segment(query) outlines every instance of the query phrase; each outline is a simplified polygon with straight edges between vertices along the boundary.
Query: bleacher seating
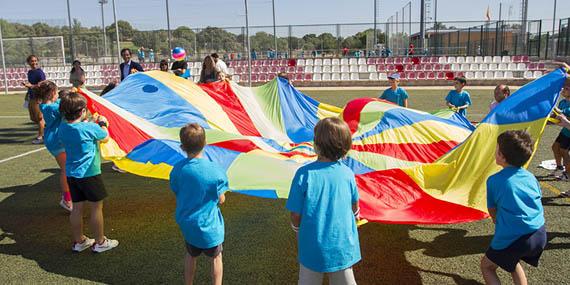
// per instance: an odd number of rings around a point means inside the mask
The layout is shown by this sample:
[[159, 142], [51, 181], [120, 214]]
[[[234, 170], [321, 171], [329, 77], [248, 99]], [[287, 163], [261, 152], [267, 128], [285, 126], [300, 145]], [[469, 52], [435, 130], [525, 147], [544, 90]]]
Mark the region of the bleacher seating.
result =
[[[415, 58], [407, 57], [373, 58], [339, 58], [275, 59], [252, 60], [252, 82], [264, 82], [272, 79], [280, 72], [287, 72], [293, 81], [332, 81], [387, 80], [387, 73], [400, 72], [404, 80], [439, 80], [450, 79], [463, 74], [467, 79], [484, 80], [509, 79], [535, 79], [545, 73], [545, 62], [531, 62], [528, 56], [474, 56], [460, 57], [453, 56], [427, 57]], [[107, 64], [103, 65], [84, 65], [88, 87], [102, 86], [119, 79], [120, 74], [117, 65]], [[69, 66], [49, 66], [43, 68], [47, 78], [55, 82], [58, 86], [69, 87]], [[236, 60], [227, 62], [229, 72], [233, 80], [239, 82], [247, 82], [248, 76], [248, 66], [247, 60]], [[27, 67], [7, 68], [6, 77], [10, 89], [22, 88], [20, 83], [27, 78]], [[202, 66], [201, 62], [189, 62], [189, 66], [194, 82], [197, 82]], [[144, 70], [154, 70], [159, 68], [158, 63], [142, 63]], [[0, 87], [4, 87], [4, 74], [0, 68]]]

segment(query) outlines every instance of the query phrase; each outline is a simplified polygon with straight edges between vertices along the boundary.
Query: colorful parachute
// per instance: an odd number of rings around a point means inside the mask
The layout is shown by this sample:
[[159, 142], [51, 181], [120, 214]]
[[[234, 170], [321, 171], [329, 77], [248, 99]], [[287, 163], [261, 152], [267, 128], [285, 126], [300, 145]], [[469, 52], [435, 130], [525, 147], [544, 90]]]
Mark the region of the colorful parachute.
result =
[[422, 223], [441, 224], [473, 221], [487, 217], [485, 199], [485, 180], [499, 168], [494, 161], [496, 138], [502, 131], [509, 129], [527, 129], [538, 143], [548, 116], [556, 102], [566, 77], [565, 71], [557, 70], [524, 86], [502, 103], [475, 128], [464, 118], [450, 111], [444, 111], [434, 114], [399, 107], [381, 100], [366, 98], [353, 100], [342, 109], [318, 102], [301, 93], [286, 81], [278, 78], [259, 87], [242, 87], [233, 82], [220, 82], [198, 85], [184, 79], [159, 71], [133, 74], [107, 95], [100, 97], [83, 88], [81, 92], [88, 98], [90, 111], [105, 115], [110, 121], [109, 131], [112, 141], [101, 146], [103, 156], [129, 172], [143, 176], [167, 179], [173, 165], [186, 156], [179, 147], [178, 131], [180, 127], [190, 122], [197, 122], [206, 129], [207, 141], [204, 156], [217, 163], [226, 170], [232, 191], [265, 198], [287, 198], [292, 177], [299, 167], [316, 159], [312, 146], [313, 128], [319, 119], [331, 116], [341, 116], [348, 124], [353, 134], [353, 147], [344, 161], [356, 174], [360, 195], [361, 216], [371, 221], [390, 223]]

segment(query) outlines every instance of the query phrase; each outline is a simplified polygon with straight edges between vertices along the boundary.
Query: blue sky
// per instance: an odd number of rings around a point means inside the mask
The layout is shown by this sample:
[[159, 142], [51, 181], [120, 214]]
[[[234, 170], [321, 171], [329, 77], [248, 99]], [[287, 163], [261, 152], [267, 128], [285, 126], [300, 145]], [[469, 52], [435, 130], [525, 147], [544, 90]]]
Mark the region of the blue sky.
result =
[[[345, 23], [361, 23], [373, 21], [373, 0], [275, 0], [277, 25]], [[218, 26], [243, 26], [245, 21], [243, 0], [210, 0], [206, 1], [178, 0], [170, 0], [171, 28], [183, 25], [193, 27]], [[471, 21], [483, 21], [487, 7], [490, 7], [493, 20], [498, 19], [499, 2], [503, 2], [503, 18], [518, 19], [519, 15], [520, 0], [438, 0], [438, 21], [466, 20]], [[66, 24], [67, 15], [66, 0], [26, 0], [26, 7], [35, 7], [31, 10], [23, 7], [21, 1], [1, 0], [0, 18], [28, 23], [40, 19], [44, 20], [49, 19], [50, 23]], [[166, 19], [165, 0], [115, 0], [119, 19], [128, 20], [139, 30], [166, 28]], [[101, 15], [98, 0], [70, 0], [72, 17], [78, 19], [86, 26], [101, 25]], [[272, 25], [271, 0], [249, 0], [250, 25]], [[529, 0], [529, 19], [550, 19], [542, 25], [552, 29], [553, 0]], [[407, 0], [379, 0], [379, 12], [378, 21], [383, 22], [397, 11], [401, 11]], [[570, 0], [558, 0], [557, 18], [570, 16]], [[105, 20], [107, 25], [113, 21], [112, 0], [105, 7]], [[412, 21], [419, 21], [419, 0], [412, 0]], [[331, 30], [331, 28], [313, 28], [317, 33]], [[511, 6], [511, 16], [507, 15]], [[284, 28], [279, 33], [287, 33]]]

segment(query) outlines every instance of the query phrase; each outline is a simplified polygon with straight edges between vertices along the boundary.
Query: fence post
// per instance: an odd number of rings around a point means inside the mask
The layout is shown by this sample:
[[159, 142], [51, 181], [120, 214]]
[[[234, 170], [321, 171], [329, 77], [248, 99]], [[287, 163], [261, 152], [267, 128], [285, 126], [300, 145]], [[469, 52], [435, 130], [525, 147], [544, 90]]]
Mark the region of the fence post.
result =
[[541, 51], [541, 47], [542, 41], [541, 43], [542, 36], [541, 32], [542, 28], [542, 20], [540, 20], [539, 23], [538, 41], [538, 57], [540, 58]]
[[467, 45], [466, 56], [469, 56], [471, 51], [471, 27], [468, 28], [468, 32]]
[[498, 46], [499, 40], [498, 42], [499, 36], [499, 21], [497, 21], [495, 25], [495, 38], [494, 51], [494, 55], [497, 56], [498, 54]]
[[[337, 56], [341, 54], [341, 25], [339, 24], [336, 25], [336, 29], [337, 47]], [[376, 33], [376, 31], [373, 32]], [[374, 45], [373, 48], [374, 50]]]
[[568, 48], [570, 36], [570, 18], [568, 18], [567, 21], [566, 29], [565, 50], [564, 56], [568, 56]]
[[289, 46], [289, 57], [292, 58], [293, 58], [292, 49], [293, 51], [292, 46], [292, 27], [290, 24], [288, 27]]
[[568, 41], [570, 38], [570, 19], [569, 17], [566, 21], [566, 44], [564, 46], [564, 56], [568, 56]]
[[545, 52], [545, 56], [544, 59], [547, 59], [548, 57], [549, 42], [550, 38], [549, 33], [548, 31], [546, 34]]

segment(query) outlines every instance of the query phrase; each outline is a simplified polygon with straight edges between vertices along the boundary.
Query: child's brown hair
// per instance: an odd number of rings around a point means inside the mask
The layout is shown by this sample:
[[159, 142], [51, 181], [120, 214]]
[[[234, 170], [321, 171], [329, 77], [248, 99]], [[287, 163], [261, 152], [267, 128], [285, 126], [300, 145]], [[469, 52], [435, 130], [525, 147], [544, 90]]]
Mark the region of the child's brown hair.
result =
[[326, 118], [318, 122], [314, 129], [314, 140], [315, 150], [319, 156], [321, 156], [327, 159], [335, 161], [340, 159], [346, 155], [350, 149], [352, 144], [352, 136], [349, 127], [344, 121], [339, 118], [332, 117], [330, 118]]
[[508, 164], [513, 166], [520, 167], [524, 165], [529, 160], [532, 155], [533, 151], [533, 142], [531, 137], [529, 133], [523, 130], [519, 130], [515, 131], [511, 130], [510, 131], [506, 131], [499, 135], [497, 139], [498, 147], [500, 152], [503, 156]]
[[81, 94], [77, 93], [70, 92], [69, 94], [61, 99], [59, 110], [64, 117], [67, 121], [74, 121], [81, 117], [83, 109], [85, 109], [87, 105], [87, 101]]
[[44, 80], [39, 83], [33, 90], [35, 95], [41, 102], [45, 102], [51, 99], [52, 95], [57, 89], [57, 85], [53, 82], [48, 80]]
[[195, 123], [190, 123], [180, 129], [180, 133], [179, 133], [181, 144], [181, 148], [187, 153], [189, 157], [193, 157], [199, 154], [206, 145], [205, 131], [199, 124]]

